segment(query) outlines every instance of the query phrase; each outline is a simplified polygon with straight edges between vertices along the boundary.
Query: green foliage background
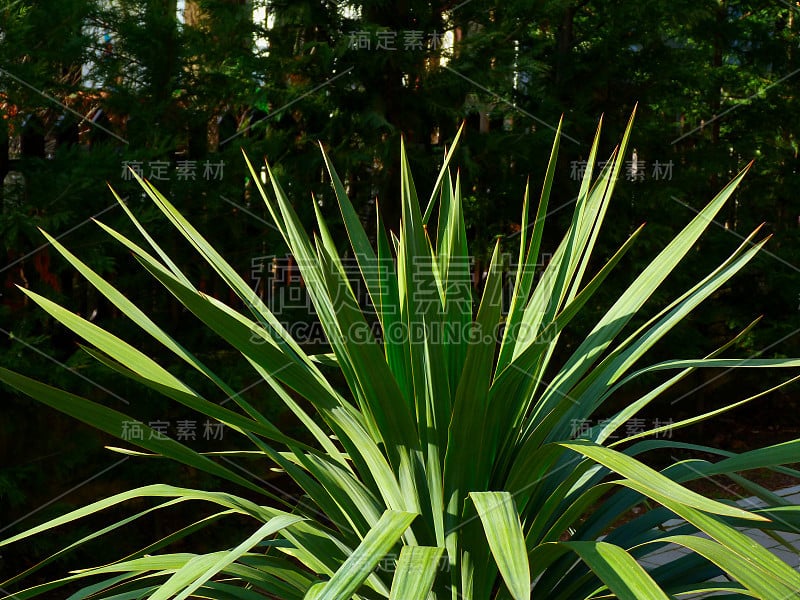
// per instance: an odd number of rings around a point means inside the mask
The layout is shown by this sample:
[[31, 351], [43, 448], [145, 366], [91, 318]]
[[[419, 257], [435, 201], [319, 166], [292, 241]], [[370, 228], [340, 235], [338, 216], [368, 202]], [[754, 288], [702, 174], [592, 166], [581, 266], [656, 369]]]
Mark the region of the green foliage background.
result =
[[[4, 101], [1, 139], [23, 130], [28, 152], [12, 165], [0, 151], [0, 172], [19, 170], [27, 181], [21, 202], [6, 192], [0, 217], [0, 293], [0, 365], [34, 376], [47, 372], [51, 382], [111, 403], [120, 402], [79, 376], [86, 377], [132, 403], [143, 420], [193, 418], [93, 365], [64, 330], [24, 302], [14, 283], [51, 296], [121, 335], [133, 331], [62, 262], [50, 256], [36, 227], [60, 234], [83, 260], [151, 310], [155, 321], [176, 332], [238, 390], [252, 382], [174, 302], [169, 302], [131, 266], [133, 259], [109, 247], [88, 217], [101, 213], [109, 225], [130, 232], [105, 183], [114, 187], [181, 266], [189, 255], [126, 175], [124, 161], [169, 161], [171, 177], [155, 183], [241, 273], [251, 273], [253, 257], [284, 254], [276, 232], [265, 225], [264, 205], [253, 199], [240, 152], [268, 157], [304, 219], [313, 218], [307, 194], [313, 191], [337, 239], [344, 239], [316, 142], [328, 148], [368, 226], [374, 222], [375, 197], [388, 224], [399, 219], [399, 138], [404, 135], [419, 189], [430, 189], [445, 147], [463, 119], [468, 125], [455, 161], [465, 182], [468, 233], [484, 262], [495, 238], [502, 235], [504, 249], [512, 254], [525, 179], [541, 183], [555, 125], [563, 113], [565, 138], [551, 204], [564, 225], [580, 183], [571, 174], [574, 162], [586, 159], [590, 140], [599, 114], [604, 115], [604, 154], [620, 136], [633, 105], [639, 103], [637, 125], [631, 145], [646, 164], [644, 181], [621, 181], [597, 255], [603, 256], [646, 220], [652, 246], [636, 245], [620, 272], [637, 273], [698, 207], [753, 158], [756, 162], [729, 210], [697, 246], [691, 271], [708, 271], [760, 222], [775, 236], [757, 262], [655, 351], [657, 358], [696, 355], [718, 345], [760, 312], [765, 318], [745, 342], [745, 351], [769, 356], [798, 355], [800, 253], [797, 95], [799, 10], [793, 4], [704, 0], [598, 2], [594, 1], [343, 2], [292, 0], [270, 2], [273, 28], [251, 21], [250, 4], [233, 0], [187, 2], [185, 25], [176, 20], [176, 0], [102, 2], [90, 0], [21, 0], [0, 5], [0, 100]], [[109, 440], [3, 389], [0, 415], [0, 530], [114, 462], [99, 446]], [[123, 490], [129, 483], [205, 477], [174, 466], [125, 462], [103, 477], [45, 507], [35, 519], [81, 503], [100, 484]], [[453, 50], [431, 49], [391, 50], [351, 48], [353, 32], [423, 32], [424, 38], [456, 28], [462, 33]], [[707, 384], [683, 402], [714, 404], [719, 397], [765, 385], [737, 374], [736, 386], [716, 374], [690, 380], [683, 391]], [[31, 547], [31, 555], [3, 556], [0, 572], [16, 572], [43, 549]], [[196, 160], [199, 166], [195, 181], [178, 181], [173, 168], [176, 160]], [[206, 280], [211, 295], [224, 289], [203, 264], [187, 274]], [[103, 90], [85, 88], [80, 66], [91, 62]], [[203, 162], [225, 163], [221, 180], [202, 178]], [[268, 417], [272, 402], [264, 388], [248, 392]], [[758, 409], [771, 416], [770, 406], [794, 407], [791, 398], [769, 398]], [[654, 161], [673, 164], [671, 179], [653, 178]], [[97, 122], [124, 142], [63, 108], [60, 102], [91, 118], [101, 108]], [[678, 402], [655, 416], [679, 418], [685, 413]], [[60, 139], [52, 157], [44, 154], [45, 137]], [[254, 47], [254, 35], [269, 39], [269, 52]], [[690, 280], [679, 271], [670, 283], [683, 289]], [[102, 31], [111, 35], [112, 49], [104, 48]], [[798, 425], [788, 410], [782, 425]]]

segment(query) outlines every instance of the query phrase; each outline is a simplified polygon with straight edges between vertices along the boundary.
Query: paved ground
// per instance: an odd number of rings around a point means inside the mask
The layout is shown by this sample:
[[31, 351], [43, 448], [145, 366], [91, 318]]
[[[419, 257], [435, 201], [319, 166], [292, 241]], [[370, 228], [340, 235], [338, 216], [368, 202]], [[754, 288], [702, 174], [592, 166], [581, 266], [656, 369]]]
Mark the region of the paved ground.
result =
[[[742, 529], [744, 533], [787, 563], [800, 571], [800, 531], [787, 531], [778, 534], [797, 551], [792, 552], [778, 541], [758, 530]], [[685, 554], [691, 553], [688, 549], [671, 544], [641, 558], [640, 563], [648, 569], [668, 563]], [[800, 485], [775, 492], [794, 504], [800, 505]], [[763, 507], [764, 503], [755, 497], [751, 497], [738, 502], [738, 505], [747, 510]], [[679, 525], [682, 521], [677, 520], [665, 523], [667, 527]], [[711, 597], [715, 594], [708, 594], [701, 597]]]

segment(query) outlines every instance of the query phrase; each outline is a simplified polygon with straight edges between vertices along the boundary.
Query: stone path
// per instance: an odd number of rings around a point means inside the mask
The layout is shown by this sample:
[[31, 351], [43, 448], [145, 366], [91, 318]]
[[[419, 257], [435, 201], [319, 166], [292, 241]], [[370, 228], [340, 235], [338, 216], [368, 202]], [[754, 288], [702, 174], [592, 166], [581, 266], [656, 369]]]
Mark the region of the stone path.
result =
[[[752, 529], [742, 529], [741, 531], [787, 563], [796, 569], [800, 570], [800, 532], [796, 531], [776, 532], [796, 550], [792, 552], [778, 541], [760, 531]], [[660, 548], [654, 552], [643, 557], [639, 562], [648, 570], [661, 565], [666, 564], [692, 551], [682, 547], [671, 544]], [[796, 505], [800, 505], [800, 485], [774, 492]], [[764, 503], [755, 496], [741, 500], [737, 504], [746, 510], [764, 507]], [[664, 523], [667, 528], [683, 524], [679, 519]], [[717, 594], [708, 594], [701, 596], [694, 596], [694, 598], [707, 597], [712, 597]], [[719, 580], [724, 581], [724, 577]]]

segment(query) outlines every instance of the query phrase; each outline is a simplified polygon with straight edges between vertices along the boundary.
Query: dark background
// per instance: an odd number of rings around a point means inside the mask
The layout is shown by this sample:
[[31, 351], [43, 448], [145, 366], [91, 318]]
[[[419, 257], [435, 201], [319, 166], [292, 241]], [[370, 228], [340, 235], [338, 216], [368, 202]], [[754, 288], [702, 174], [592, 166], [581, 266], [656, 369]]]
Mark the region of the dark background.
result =
[[[566, 227], [597, 123], [602, 114], [601, 160], [611, 155], [637, 102], [638, 110], [628, 157], [596, 251], [595, 270], [642, 221], [647, 229], [598, 297], [563, 337], [563, 353], [574, 347], [623, 287], [716, 192], [751, 160], [755, 162], [743, 184], [683, 264], [652, 297], [650, 315], [714, 268], [759, 224], [772, 238], [763, 254], [650, 353], [649, 361], [704, 356], [763, 314], [762, 323], [735, 348], [736, 356], [797, 356], [800, 352], [800, 201], [798, 190], [800, 8], [794, 2], [656, 1], [363, 2], [198, 0], [194, 1], [6, 0], [0, 8], [0, 178], [4, 182], [0, 215], [0, 364], [94, 399], [145, 422], [166, 421], [173, 436], [179, 421], [196, 421], [195, 449], [245, 448], [232, 432], [204, 440], [203, 420], [96, 365], [69, 333], [24, 299], [17, 285], [45, 294], [158, 357], [164, 354], [92, 290], [54, 250], [43, 245], [42, 227], [113, 283], [239, 391], [254, 383], [255, 375], [188, 315], [88, 218], [94, 216], [127, 234], [135, 234], [107, 186], [112, 186], [194, 282], [206, 292], [227, 300], [229, 293], [150, 205], [124, 167], [135, 164], [264, 295], [301, 285], [263, 275], [270, 256], [286, 256], [246, 170], [242, 150], [257, 164], [267, 156], [301, 216], [311, 222], [313, 193], [338, 240], [345, 238], [317, 143], [325, 144], [369, 229], [375, 221], [376, 196], [384, 219], [397, 225], [400, 138], [403, 134], [421, 196], [426, 198], [446, 149], [462, 121], [466, 130], [454, 161], [461, 171], [469, 236], [478, 272], [499, 235], [505, 251], [515, 254], [525, 180], [537, 199], [558, 120], [564, 115], [564, 132], [543, 250], [551, 253]], [[213, 488], [218, 483], [186, 468], [155, 460], [127, 459], [102, 448], [116, 441], [0, 386], [0, 538], [116, 491], [154, 482]], [[797, 388], [788, 387], [714, 422], [673, 435], [734, 450], [798, 437]], [[780, 382], [785, 373], [758, 371], [730, 374], [709, 371], [696, 374], [644, 418], [674, 421], [731, 402]], [[93, 525], [87, 525], [0, 551], [0, 580], [34, 563]], [[119, 540], [119, 548], [89, 546], [71, 562], [57, 562], [55, 572], [122, 554], [169, 530], [164, 522], [153, 522]], [[268, 417], [293, 428], [264, 386], [255, 385], [245, 395]], [[227, 520], [212, 536], [188, 541], [209, 549], [221, 547], [237, 523]], [[246, 466], [284, 492], [292, 490], [264, 464]], [[283, 314], [288, 321], [308, 320], [301, 295]], [[164, 355], [171, 370], [202, 390], [203, 381]], [[623, 405], [645, 388], [629, 387], [607, 409]], [[204, 513], [180, 508], [186, 521]]]

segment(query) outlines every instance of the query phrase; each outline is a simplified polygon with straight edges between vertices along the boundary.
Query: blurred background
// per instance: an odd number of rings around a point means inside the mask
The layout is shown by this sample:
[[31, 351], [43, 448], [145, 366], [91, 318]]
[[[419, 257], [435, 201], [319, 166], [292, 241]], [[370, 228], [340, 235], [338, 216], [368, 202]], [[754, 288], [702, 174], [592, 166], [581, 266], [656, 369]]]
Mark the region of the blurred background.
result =
[[[461, 177], [476, 291], [495, 239], [512, 258], [518, 251], [521, 205], [527, 180], [537, 200], [558, 121], [563, 115], [563, 133], [540, 265], [566, 230], [598, 122], [603, 117], [600, 160], [608, 160], [637, 104], [635, 127], [596, 255], [596, 269], [644, 221], [647, 229], [599, 297], [562, 338], [565, 357], [632, 278], [739, 171], [754, 162], [743, 184], [674, 276], [668, 279], [649, 305], [650, 316], [713, 269], [757, 227], [772, 237], [765, 252], [649, 354], [650, 361], [703, 356], [730, 339], [760, 315], [763, 319], [726, 356], [800, 356], [800, 100], [800, 1], [740, 2], [722, 0], [628, 1], [395, 1], [343, 2], [316, 0], [2, 0], [0, 13], [0, 364], [106, 404], [202, 451], [244, 448], [243, 440], [107, 371], [79, 348], [79, 341], [27, 301], [16, 285], [44, 294], [147, 351], [201, 391], [206, 384], [145, 337], [98, 294], [47, 243], [37, 228], [43, 228], [126, 294], [268, 416], [289, 430], [293, 423], [245, 364], [188, 314], [91, 220], [95, 218], [133, 237], [137, 234], [108, 188], [113, 188], [201, 291], [237, 303], [140, 191], [132, 171], [152, 181], [207, 237], [288, 325], [314, 323], [296, 266], [285, 250], [242, 160], [244, 151], [259, 170], [266, 157], [297, 210], [310, 226], [316, 201], [343, 247], [346, 239], [318, 144], [327, 148], [367, 228], [374, 233], [377, 210], [392, 228], [399, 222], [399, 151], [403, 136], [421, 197], [426, 198], [459, 125], [466, 127], [454, 160]], [[125, 445], [0, 386], [0, 539], [106, 494], [153, 482], [214, 487], [209, 476], [153, 459], [132, 459], [104, 450], [106, 444]], [[788, 387], [707, 424], [670, 433], [678, 440], [710, 442], [733, 451], [798, 437], [797, 387]], [[705, 372], [693, 374], [673, 395], [642, 416], [649, 428], [720, 406], [780, 383], [785, 374]], [[76, 529], [0, 552], [0, 580], [25, 569], [80, 534]], [[155, 521], [120, 540], [115, 557], [170, 529]], [[245, 467], [287, 494], [289, 485], [265, 464]], [[108, 558], [108, 548], [90, 544], [74, 561], [84, 566]], [[653, 382], [646, 380], [622, 389], [617, 404], [622, 406]], [[231, 533], [228, 526], [199, 544], [215, 549]], [[314, 350], [325, 348], [310, 327], [303, 342]], [[59, 573], [74, 563], [58, 561], [53, 566]], [[135, 421], [120, 437], [137, 435]]]

